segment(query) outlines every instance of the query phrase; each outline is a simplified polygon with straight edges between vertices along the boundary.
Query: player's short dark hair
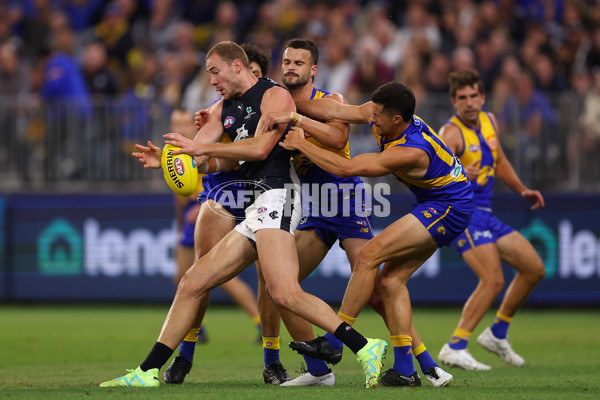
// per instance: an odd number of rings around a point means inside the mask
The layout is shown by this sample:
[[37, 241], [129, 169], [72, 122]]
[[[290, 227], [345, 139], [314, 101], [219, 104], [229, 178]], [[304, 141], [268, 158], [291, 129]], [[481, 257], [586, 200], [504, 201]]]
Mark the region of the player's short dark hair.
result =
[[414, 114], [416, 103], [415, 97], [411, 89], [402, 83], [396, 82], [389, 82], [379, 87], [372, 95], [371, 99], [374, 103], [383, 105], [383, 111], [392, 115], [401, 115], [405, 122], [409, 122], [412, 118]]
[[479, 93], [484, 94], [484, 84], [478, 71], [470, 69], [471, 70], [462, 70], [456, 71], [451, 73], [448, 80], [450, 85], [449, 91], [453, 99], [455, 96], [457, 91], [467, 86], [472, 87], [477, 86]]
[[249, 63], [256, 62], [260, 68], [262, 76], [266, 77], [268, 72], [270, 60], [270, 55], [269, 53], [250, 43], [243, 43], [240, 47], [244, 50], [248, 57]]
[[230, 65], [236, 60], [240, 60], [245, 68], [249, 68], [249, 64], [248, 57], [243, 49], [237, 44], [233, 42], [229, 41], [224, 41], [218, 43], [210, 49], [206, 56], [207, 59], [216, 54], [225, 62]]
[[311, 56], [311, 61], [313, 65], [317, 65], [319, 58], [319, 51], [315, 43], [310, 40], [297, 38], [295, 38], [287, 41], [284, 46], [284, 51], [288, 48], [299, 49], [303, 49], [309, 51]]

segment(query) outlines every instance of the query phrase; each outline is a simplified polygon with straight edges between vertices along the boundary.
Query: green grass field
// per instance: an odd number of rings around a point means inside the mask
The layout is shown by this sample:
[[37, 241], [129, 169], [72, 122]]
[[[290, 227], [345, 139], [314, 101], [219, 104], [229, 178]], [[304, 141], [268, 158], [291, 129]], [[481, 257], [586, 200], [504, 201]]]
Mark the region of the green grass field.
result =
[[[37, 399], [55, 398], [200, 399], [343, 399], [347, 400], [368, 398], [387, 399], [407, 397], [411, 399], [561, 399], [600, 398], [600, 318], [598, 310], [581, 311], [567, 310], [523, 310], [518, 314], [510, 331], [513, 347], [528, 361], [524, 368], [509, 368], [492, 354], [486, 352], [473, 343], [469, 346], [474, 357], [493, 366], [492, 371], [470, 372], [454, 369], [445, 369], [455, 375], [453, 386], [446, 388], [433, 388], [425, 378], [421, 388], [409, 389], [378, 388], [373, 390], [362, 389], [363, 377], [361, 368], [347, 348], [342, 362], [333, 368], [337, 378], [336, 387], [298, 388], [279, 388], [265, 385], [262, 380], [262, 347], [253, 343], [256, 335], [249, 318], [237, 308], [212, 307], [207, 317], [208, 343], [197, 347], [194, 367], [183, 385], [163, 385], [157, 389], [108, 389], [96, 387], [100, 382], [123, 375], [125, 368], [134, 368], [143, 360], [155, 341], [167, 310], [167, 306], [13, 306], [1, 305], [0, 310], [0, 398]], [[430, 351], [435, 356], [456, 325], [460, 309], [414, 309], [414, 322]], [[372, 312], [364, 311], [355, 327], [367, 336], [378, 336], [389, 340], [389, 336], [380, 318]], [[301, 358], [286, 347], [290, 337], [283, 331], [281, 358], [291, 376], [297, 377]], [[494, 317], [490, 312], [472, 336], [477, 336]], [[389, 349], [386, 366], [391, 368], [394, 353]]]

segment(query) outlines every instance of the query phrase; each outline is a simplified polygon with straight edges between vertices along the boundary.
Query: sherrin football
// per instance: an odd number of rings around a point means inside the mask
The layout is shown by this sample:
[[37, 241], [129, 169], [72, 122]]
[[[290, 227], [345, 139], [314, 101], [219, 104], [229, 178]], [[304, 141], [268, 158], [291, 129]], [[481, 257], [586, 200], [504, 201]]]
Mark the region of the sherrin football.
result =
[[183, 154], [173, 155], [172, 152], [181, 148], [170, 144], [166, 144], [163, 149], [161, 159], [161, 166], [163, 171], [164, 179], [173, 191], [179, 195], [184, 196], [192, 195], [196, 190], [198, 182], [198, 173], [195, 161], [193, 157], [187, 154]]

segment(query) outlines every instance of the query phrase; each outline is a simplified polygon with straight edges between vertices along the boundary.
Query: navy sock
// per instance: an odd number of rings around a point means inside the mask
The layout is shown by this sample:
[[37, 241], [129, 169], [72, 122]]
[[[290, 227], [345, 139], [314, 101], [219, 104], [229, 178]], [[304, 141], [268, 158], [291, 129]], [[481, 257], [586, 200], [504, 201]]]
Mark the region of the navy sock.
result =
[[140, 364], [140, 369], [143, 371], [147, 371], [151, 369], [156, 368], [160, 369], [169, 359], [174, 351], [167, 346], [157, 341], [149, 354], [142, 364]]
[[339, 325], [334, 334], [336, 338], [340, 340], [352, 351], [356, 354], [357, 352], [367, 344], [367, 339], [355, 330], [348, 324], [348, 323], [344, 322]]

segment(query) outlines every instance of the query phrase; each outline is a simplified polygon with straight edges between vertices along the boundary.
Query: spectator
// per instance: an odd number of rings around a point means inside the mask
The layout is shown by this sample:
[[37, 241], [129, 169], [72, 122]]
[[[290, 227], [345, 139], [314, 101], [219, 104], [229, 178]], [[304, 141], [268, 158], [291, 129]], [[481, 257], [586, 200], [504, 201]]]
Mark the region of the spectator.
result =
[[346, 31], [336, 36], [330, 36], [326, 39], [323, 59], [318, 67], [318, 73], [315, 80], [315, 86], [323, 89], [331, 93], [346, 93], [354, 70], [354, 65], [349, 58], [353, 35], [350, 31]]
[[49, 21], [52, 9], [51, 0], [37, 0], [35, 1], [25, 2], [21, 4], [23, 16], [22, 22], [20, 23], [21, 27], [22, 35], [26, 51], [26, 57], [31, 60], [37, 60], [45, 49], [50, 32]]
[[123, 6], [114, 1], [107, 5], [102, 19], [99, 24], [95, 26], [95, 35], [106, 47], [109, 59], [108, 63], [110, 67], [116, 70], [126, 70], [129, 66], [129, 52], [133, 49], [134, 44], [130, 29], [130, 25], [125, 13]]
[[600, 169], [597, 156], [600, 152], [600, 67], [595, 67], [592, 73], [592, 85], [584, 99], [583, 112], [580, 118], [580, 124], [582, 133], [580, 143], [581, 154], [583, 155], [581, 162], [581, 169], [585, 174], [582, 179], [597, 177], [600, 173]]
[[371, 36], [365, 36], [356, 44], [356, 57], [357, 63], [349, 85], [347, 96], [349, 103], [354, 104], [360, 104], [364, 100], [361, 96], [372, 92], [385, 83], [393, 80], [393, 70], [379, 59], [381, 50], [381, 46], [377, 40]]
[[475, 69], [475, 63], [473, 51], [468, 47], [457, 47], [452, 54], [452, 70], [458, 70]]
[[93, 98], [99, 100], [106, 99], [110, 99], [114, 97], [118, 94], [118, 88], [116, 80], [114, 76], [107, 67], [107, 57], [106, 48], [99, 42], [95, 41], [90, 43], [85, 47], [82, 65], [85, 81], [88, 88]]
[[13, 103], [23, 103], [29, 94], [30, 90], [28, 66], [21, 62], [16, 46], [10, 42], [6, 42], [0, 46], [0, 95], [10, 98], [4, 100]]
[[26, 141], [39, 139], [39, 137], [26, 137], [25, 107], [30, 93], [29, 70], [22, 62], [14, 44], [7, 42], [0, 46], [0, 131], [4, 133], [0, 139], [0, 167], [4, 170], [16, 170], [21, 172], [21, 176], [25, 179], [29, 179], [29, 164], [25, 161], [30, 158], [24, 156], [27, 145]]
[[554, 94], [558, 94], [566, 91], [568, 87], [568, 84], [564, 77], [556, 73], [555, 70], [554, 63], [550, 57], [545, 54], [540, 54], [534, 66], [533, 70], [535, 78], [536, 87], [545, 93]]
[[86, 30], [101, 18], [101, 8], [105, 1], [103, 0], [68, 0], [64, 6], [64, 10], [68, 16], [70, 27], [76, 32], [80, 33]]
[[504, 113], [504, 120], [512, 120], [516, 119], [519, 123], [517, 140], [519, 144], [521, 166], [528, 179], [539, 178], [544, 167], [542, 160], [544, 153], [551, 150], [557, 142], [555, 125], [557, 121], [555, 112], [550, 105], [549, 99], [545, 94], [535, 87], [533, 78], [527, 73], [522, 73], [517, 80], [517, 101], [508, 103]]
[[98, 40], [90, 43], [85, 47], [82, 66], [85, 82], [94, 102], [92, 120], [94, 129], [91, 144], [95, 150], [90, 156], [90, 163], [95, 178], [105, 178], [111, 176], [112, 170], [111, 166], [116, 164], [114, 143], [118, 143], [119, 136], [115, 113], [112, 106], [118, 94], [118, 86], [115, 77], [107, 67], [107, 55], [105, 47]]
[[45, 101], [48, 111], [48, 123], [46, 164], [44, 170], [47, 178], [52, 180], [63, 178], [80, 178], [84, 168], [84, 158], [86, 141], [90, 135], [91, 98], [81, 71], [76, 61], [69, 53], [73, 40], [71, 30], [65, 29], [51, 37], [51, 50], [42, 54], [41, 65], [43, 72], [43, 81], [40, 91], [41, 98]]
[[596, 27], [592, 32], [591, 41], [591, 47], [585, 58], [585, 64], [587, 68], [591, 71], [595, 67], [600, 67], [600, 27]]
[[133, 26], [133, 33], [136, 44], [142, 41], [148, 41], [149, 46], [155, 51], [158, 51], [167, 48], [174, 38], [177, 25], [181, 18], [181, 10], [174, 0], [155, 0], [150, 3], [150, 16], [146, 19], [141, 19]]

